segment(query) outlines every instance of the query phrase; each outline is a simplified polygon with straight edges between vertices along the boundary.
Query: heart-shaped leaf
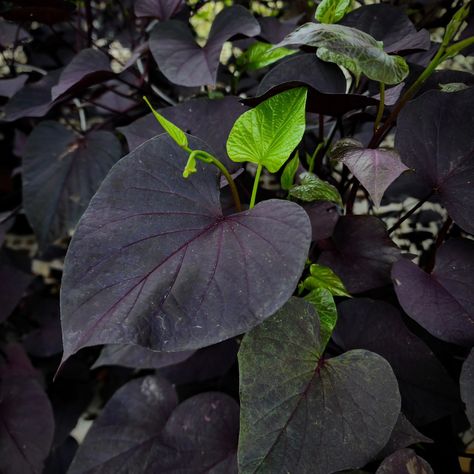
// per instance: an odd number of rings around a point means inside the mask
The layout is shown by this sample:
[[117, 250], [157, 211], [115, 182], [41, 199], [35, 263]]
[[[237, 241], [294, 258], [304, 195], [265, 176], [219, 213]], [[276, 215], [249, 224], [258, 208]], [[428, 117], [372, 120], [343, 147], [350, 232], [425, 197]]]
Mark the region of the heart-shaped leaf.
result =
[[345, 301], [338, 305], [338, 323], [332, 339], [344, 350], [363, 349], [372, 351], [379, 354], [389, 362], [399, 381], [403, 410], [412, 421], [418, 424], [427, 424], [456, 412], [459, 408], [457, 388], [445, 369], [427, 345], [407, 328], [400, 312], [393, 306], [383, 301], [378, 301], [365, 298], [357, 298]]
[[474, 128], [474, 87], [459, 92], [449, 93], [429, 91], [406, 105], [398, 118], [395, 144], [404, 163], [415, 171], [415, 181], [425, 195], [432, 191], [438, 196], [440, 201], [457, 224], [469, 233], [474, 233], [474, 136], [471, 132]]
[[187, 400], [177, 407], [177, 398], [173, 387], [163, 379], [150, 376], [131, 381], [117, 391], [92, 426], [78, 452], [68, 472], [72, 474], [99, 472], [106, 474], [122, 471], [133, 472], [182, 472], [192, 466], [199, 466], [202, 473], [221, 472], [236, 473], [236, 447], [238, 435], [238, 404], [228, 396], [220, 393], [202, 393]]
[[12, 344], [2, 348], [2, 358], [0, 365], [0, 471], [5, 474], [40, 474], [43, 470], [43, 464], [49, 452], [53, 438], [54, 430], [54, 420], [51, 405], [43, 388], [36, 378], [36, 374], [21, 346], [16, 344]]
[[419, 456], [411, 449], [403, 449], [394, 453], [384, 460], [377, 470], [375, 474], [433, 474], [433, 471], [431, 467], [424, 459]]
[[102, 82], [108, 79], [114, 75], [110, 67], [110, 61], [104, 53], [96, 49], [88, 48], [79, 52], [64, 69], [60, 75], [58, 83], [51, 89], [52, 100], [55, 100], [61, 96], [69, 92], [73, 92], [79, 88], [84, 88], [96, 83]]
[[185, 0], [136, 0], [134, 4], [134, 10], [136, 17], [140, 18], [145, 17], [155, 18], [161, 21], [165, 21], [177, 14], [185, 5]]
[[99, 185], [113, 164], [119, 160], [121, 153], [120, 143], [112, 133], [103, 131], [92, 131], [82, 138], [58, 122], [45, 121], [39, 124], [29, 136], [23, 159], [23, 191], [25, 212], [42, 248], [60, 237], [64, 237], [71, 233]]
[[457, 344], [469, 346], [474, 345], [474, 281], [472, 277], [474, 272], [474, 242], [466, 239], [450, 239], [438, 251], [436, 257], [436, 265], [430, 274], [425, 272], [409, 260], [401, 259], [393, 266], [392, 276], [399, 301], [406, 313], [432, 334], [440, 339]]
[[316, 10], [315, 15], [316, 19], [321, 23], [331, 24], [336, 23], [341, 20], [344, 16], [351, 8], [351, 0], [322, 0], [318, 6]]
[[234, 124], [227, 141], [227, 151], [230, 158], [236, 162], [250, 162], [262, 165], [272, 173], [278, 171], [301, 140], [305, 130], [305, 106], [307, 93], [306, 88], [297, 88], [286, 91], [274, 96], [241, 115]]
[[353, 294], [390, 284], [390, 273], [393, 263], [400, 258], [401, 254], [399, 249], [388, 236], [385, 225], [381, 220], [373, 216], [344, 216], [339, 218], [330, 241], [320, 242], [322, 253], [317, 263], [330, 267], [342, 280], [349, 293]]
[[175, 20], [159, 23], [153, 31], [150, 37], [150, 49], [162, 73], [173, 83], [189, 87], [207, 85], [215, 85], [220, 54], [224, 43], [237, 34], [241, 34], [252, 37], [260, 34], [260, 26], [250, 12], [240, 5], [235, 5], [221, 11], [214, 21], [206, 44], [203, 48], [196, 43], [192, 33], [185, 23]]
[[[207, 346], [249, 330], [281, 307], [291, 295], [302, 272], [309, 247], [311, 230], [308, 217], [302, 208], [292, 202], [277, 200], [264, 201], [249, 211], [224, 216], [220, 207], [217, 169], [198, 162], [199, 172], [184, 180], [180, 175], [188, 157], [169, 137], [164, 135], [148, 141], [123, 159], [113, 168], [92, 200], [77, 229], [66, 256], [61, 298], [65, 359], [82, 347], [100, 344], [135, 344], [157, 350], [174, 352]], [[193, 148], [206, 150], [206, 144], [193, 137], [189, 144]]]
[[279, 312], [244, 337], [239, 354], [241, 393], [241, 429], [239, 441], [239, 471], [243, 474], [261, 472], [297, 472], [303, 474], [325, 474], [343, 469], [363, 466], [375, 456], [386, 444], [400, 412], [400, 397], [395, 377], [388, 363], [376, 354], [361, 350], [351, 351], [328, 360], [322, 360], [319, 320], [313, 306], [301, 299], [292, 298]]
[[276, 46], [278, 47], [301, 44], [312, 46], [318, 48], [317, 54], [320, 59], [338, 64], [345, 67], [355, 74], [357, 79], [362, 73], [370, 79], [387, 84], [398, 84], [408, 75], [409, 69], [404, 59], [398, 56], [391, 56], [384, 52], [382, 44], [369, 35], [354, 28], [341, 25], [307, 23], [297, 29]]
[[314, 173], [304, 173], [301, 177], [301, 183], [292, 187], [289, 191], [289, 195], [294, 198], [298, 199], [305, 202], [324, 201], [334, 202], [342, 207], [342, 199], [337, 189], [329, 183], [319, 178]]
[[460, 384], [461, 396], [463, 400], [466, 405], [466, 413], [471, 424], [474, 425], [474, 350], [471, 350], [470, 354], [464, 362], [463, 365], [460, 378]]
[[372, 149], [363, 147], [361, 143], [354, 140], [347, 139], [337, 142], [332, 151], [332, 156], [337, 159], [343, 162], [369, 193], [376, 207], [379, 207], [383, 196], [386, 190], [392, 182], [408, 169], [402, 162], [397, 151], [382, 148]]

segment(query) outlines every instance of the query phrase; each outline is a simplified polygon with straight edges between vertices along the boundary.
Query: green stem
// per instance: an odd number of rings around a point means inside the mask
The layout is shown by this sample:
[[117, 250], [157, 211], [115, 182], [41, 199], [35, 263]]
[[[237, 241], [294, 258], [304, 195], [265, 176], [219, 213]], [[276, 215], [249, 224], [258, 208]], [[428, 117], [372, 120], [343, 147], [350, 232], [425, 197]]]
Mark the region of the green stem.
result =
[[380, 91], [380, 100], [378, 109], [374, 125], [374, 132], [376, 132], [382, 119], [384, 110], [385, 94], [385, 84], [382, 82], [379, 83]]
[[249, 207], [251, 209], [254, 207], [255, 203], [258, 186], [262, 169], [262, 164], [259, 164], [257, 168], [254, 182], [252, 192], [251, 199]]
[[324, 146], [324, 142], [319, 142], [315, 150], [310, 158], [308, 165], [309, 165], [308, 172], [313, 173], [314, 169], [315, 161], [317, 156], [319, 152], [322, 148]]

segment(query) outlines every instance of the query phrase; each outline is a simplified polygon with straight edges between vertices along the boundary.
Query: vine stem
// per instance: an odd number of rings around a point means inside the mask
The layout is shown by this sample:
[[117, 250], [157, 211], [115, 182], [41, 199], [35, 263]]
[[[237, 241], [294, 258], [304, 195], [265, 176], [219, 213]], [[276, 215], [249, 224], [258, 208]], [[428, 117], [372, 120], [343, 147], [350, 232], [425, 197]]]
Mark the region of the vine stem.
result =
[[380, 93], [380, 100], [376, 117], [374, 124], [374, 133], [376, 132], [379, 127], [382, 117], [383, 117], [385, 97], [385, 84], [382, 82], [379, 83]]
[[262, 164], [259, 164], [257, 168], [253, 186], [250, 204], [249, 207], [251, 209], [253, 208], [255, 204], [256, 196], [260, 178], [261, 173], [263, 168]]

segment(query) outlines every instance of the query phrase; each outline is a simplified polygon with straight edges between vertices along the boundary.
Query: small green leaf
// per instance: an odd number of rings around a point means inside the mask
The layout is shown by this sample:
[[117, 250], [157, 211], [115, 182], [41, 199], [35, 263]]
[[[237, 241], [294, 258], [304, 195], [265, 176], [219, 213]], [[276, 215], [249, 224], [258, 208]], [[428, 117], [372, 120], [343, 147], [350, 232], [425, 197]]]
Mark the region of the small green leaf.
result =
[[325, 181], [322, 180], [312, 173], [304, 173], [301, 179], [301, 184], [295, 186], [288, 191], [290, 196], [305, 202], [320, 201], [330, 201], [342, 206], [342, 199], [337, 189], [333, 186]]
[[322, 350], [324, 350], [331, 337], [337, 321], [337, 311], [333, 296], [329, 290], [325, 288], [316, 288], [306, 295], [304, 299], [313, 305], [315, 308], [319, 317], [320, 323], [320, 335]]
[[182, 174], [184, 178], [188, 178], [191, 175], [197, 172], [196, 164], [196, 160], [194, 156], [192, 154], [188, 159], [188, 160]]
[[325, 288], [334, 296], [350, 296], [340, 278], [329, 268], [325, 266], [317, 264], [312, 264], [310, 267], [310, 276], [304, 280], [304, 285], [307, 290], [311, 291], [318, 288]]
[[285, 48], [280, 48], [272, 49], [274, 45], [257, 41], [250, 46], [237, 60], [237, 65], [243, 69], [252, 70], [256, 70], [268, 66], [285, 57], [295, 54], [298, 51]]
[[178, 127], [154, 110], [148, 99], [144, 96], [143, 98], [157, 120], [163, 128], [170, 136], [180, 147], [185, 149], [188, 148], [188, 140], [186, 134]]
[[303, 44], [319, 48], [317, 54], [319, 58], [325, 61], [333, 62], [350, 70], [357, 78], [362, 74], [373, 80], [387, 84], [398, 84], [408, 75], [409, 69], [405, 60], [399, 56], [389, 55], [383, 51], [383, 44], [366, 33], [351, 27], [333, 24], [324, 24], [306, 23], [290, 34], [282, 41], [276, 47], [298, 44]]
[[262, 165], [273, 173], [278, 171], [301, 140], [305, 130], [305, 109], [307, 93], [306, 88], [300, 87], [285, 91], [266, 100], [253, 109], [246, 112], [237, 119], [229, 135], [227, 142], [227, 151], [230, 158], [235, 162], [250, 162]]
[[342, 19], [351, 9], [351, 0], [322, 0], [318, 6], [316, 10], [315, 15], [316, 19], [321, 23], [329, 24], [336, 23]]
[[466, 2], [453, 16], [447, 26], [443, 38], [442, 45], [447, 46], [454, 38], [460, 29], [463, 22], [467, 17], [469, 13], [470, 7], [469, 2]]
[[281, 178], [281, 185], [282, 189], [287, 190], [287, 191], [293, 186], [295, 174], [296, 174], [299, 164], [299, 157], [298, 153], [295, 153], [294, 157], [287, 163], [282, 173]]
[[455, 83], [439, 84], [438, 85], [442, 92], [450, 93], [459, 91], [464, 90], [469, 88], [469, 86], [461, 82], [453, 82]]

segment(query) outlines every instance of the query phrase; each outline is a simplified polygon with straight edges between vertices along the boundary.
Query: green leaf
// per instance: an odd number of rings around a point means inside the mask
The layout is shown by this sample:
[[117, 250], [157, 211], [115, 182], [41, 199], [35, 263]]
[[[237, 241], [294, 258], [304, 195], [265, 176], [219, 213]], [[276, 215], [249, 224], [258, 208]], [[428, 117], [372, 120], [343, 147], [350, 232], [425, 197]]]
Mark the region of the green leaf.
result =
[[401, 403], [397, 380], [388, 362], [379, 355], [363, 350], [353, 350], [326, 360], [322, 359], [323, 346], [321, 341], [319, 318], [314, 306], [299, 298], [292, 298], [278, 312], [244, 336], [239, 352], [241, 417], [238, 456], [240, 474], [288, 473], [297, 474], [326, 474], [368, 464], [386, 444], [399, 416]]
[[298, 151], [294, 156], [286, 165], [282, 173], [281, 178], [281, 185], [282, 189], [289, 191], [288, 190], [292, 187], [294, 182], [294, 178], [300, 163], [299, 158]]
[[322, 0], [318, 6], [316, 10], [315, 15], [316, 19], [321, 23], [329, 24], [336, 23], [342, 19], [351, 9], [351, 0]]
[[191, 175], [197, 172], [196, 164], [196, 160], [194, 156], [192, 154], [188, 159], [188, 160], [182, 174], [184, 178], [188, 178]]
[[310, 290], [321, 288], [327, 289], [334, 296], [350, 296], [340, 278], [329, 268], [325, 266], [317, 264], [312, 264], [310, 267], [310, 276], [304, 280], [304, 285], [305, 289]]
[[319, 48], [317, 54], [319, 58], [325, 61], [333, 62], [350, 70], [357, 78], [362, 74], [373, 80], [387, 84], [398, 84], [408, 75], [409, 69], [405, 60], [399, 56], [389, 55], [383, 51], [383, 44], [366, 33], [351, 27], [341, 25], [306, 23], [290, 34], [275, 47], [297, 44], [303, 44]]
[[438, 85], [442, 92], [451, 93], [456, 92], [470, 88], [469, 87], [469, 86], [461, 82], [453, 82], [455, 83], [440, 84], [442, 83], [438, 84]]
[[271, 172], [278, 171], [301, 140], [305, 129], [305, 109], [307, 93], [306, 88], [300, 87], [285, 91], [266, 100], [253, 109], [246, 112], [239, 117], [232, 128], [227, 141], [227, 151], [230, 158], [236, 162], [250, 162], [262, 165]]
[[467, 2], [459, 9], [458, 9], [451, 19], [446, 28], [442, 43], [443, 46], [447, 46], [454, 38], [460, 29], [463, 22], [467, 17], [469, 13], [470, 7], [469, 2]]
[[257, 41], [250, 46], [237, 60], [237, 65], [243, 69], [252, 70], [256, 70], [268, 66], [285, 57], [295, 54], [298, 51], [285, 48], [280, 48], [272, 49], [274, 45]]
[[178, 127], [164, 117], [155, 110], [153, 108], [147, 97], [142, 97], [148, 106], [157, 120], [163, 128], [177, 144], [180, 147], [184, 149], [188, 148], [188, 140], [186, 134]]
[[331, 337], [337, 321], [337, 311], [333, 296], [329, 290], [325, 288], [315, 288], [303, 298], [315, 307], [315, 308], [319, 317], [320, 323], [320, 334], [322, 350], [324, 350]]
[[312, 173], [303, 173], [301, 180], [301, 184], [295, 186], [289, 190], [289, 195], [294, 198], [307, 202], [318, 201], [330, 201], [342, 206], [342, 199], [337, 189], [333, 186], [325, 181], [322, 180]]

